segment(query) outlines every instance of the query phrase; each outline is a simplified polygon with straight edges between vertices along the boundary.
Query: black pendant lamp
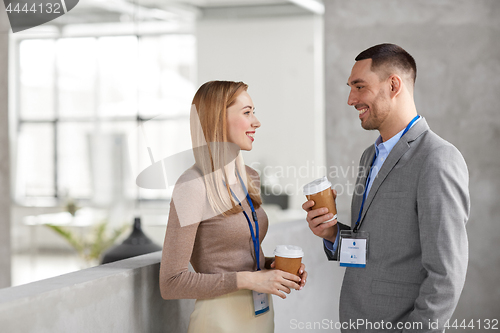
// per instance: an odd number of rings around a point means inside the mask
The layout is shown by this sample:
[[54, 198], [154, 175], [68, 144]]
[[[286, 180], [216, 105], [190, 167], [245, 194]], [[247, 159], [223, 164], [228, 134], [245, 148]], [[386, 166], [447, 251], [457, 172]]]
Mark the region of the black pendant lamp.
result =
[[113, 247], [105, 252], [101, 264], [110, 263], [128, 258], [153, 252], [160, 251], [162, 248], [153, 242], [150, 238], [146, 236], [142, 230], [140, 217], [136, 217], [134, 221], [133, 232], [121, 244]]

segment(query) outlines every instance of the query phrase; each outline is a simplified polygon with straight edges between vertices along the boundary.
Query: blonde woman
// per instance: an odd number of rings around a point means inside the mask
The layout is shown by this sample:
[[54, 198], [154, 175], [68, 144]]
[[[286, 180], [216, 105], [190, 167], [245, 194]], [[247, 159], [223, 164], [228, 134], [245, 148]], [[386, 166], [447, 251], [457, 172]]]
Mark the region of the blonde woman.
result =
[[[196, 164], [186, 171], [178, 180], [173, 193], [160, 270], [160, 288], [163, 299], [197, 299], [190, 321], [188, 332], [200, 333], [205, 332], [274, 332], [274, 316], [271, 293], [285, 299], [292, 289], [300, 290], [305, 285], [307, 273], [303, 264], [299, 271], [300, 277], [278, 270], [274, 270], [273, 258], [265, 258], [260, 246], [268, 228], [268, 219], [263, 209], [259, 191], [260, 181], [257, 172], [244, 164], [240, 150], [251, 151], [256, 130], [261, 124], [255, 115], [253, 102], [247, 91], [248, 86], [242, 82], [212, 81], [202, 85], [194, 96], [191, 114], [191, 133]], [[189, 261], [196, 272], [187, 271]]]

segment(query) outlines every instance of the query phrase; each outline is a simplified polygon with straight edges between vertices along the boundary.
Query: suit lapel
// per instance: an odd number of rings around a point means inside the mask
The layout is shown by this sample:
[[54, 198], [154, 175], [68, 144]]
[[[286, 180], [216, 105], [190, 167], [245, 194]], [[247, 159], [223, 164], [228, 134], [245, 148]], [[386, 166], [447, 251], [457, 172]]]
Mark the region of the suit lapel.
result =
[[[362, 186], [361, 191], [364, 189], [371, 166], [371, 161], [372, 163], [375, 153], [375, 149], [373, 145], [366, 155], [360, 162], [360, 169], [358, 174], [359, 180], [357, 183], [357, 186]], [[362, 202], [363, 194], [357, 190], [356, 190], [354, 194], [352, 206], [351, 215], [352, 226], [354, 226], [357, 220], [361, 206]]]
[[[429, 129], [428, 125], [424, 117], [413, 126], [396, 144], [391, 151], [378, 173], [373, 183], [364, 205], [360, 223], [362, 223], [363, 219], [375, 196], [379, 188], [391, 171], [406, 152], [411, 149], [410, 143], [420, 136], [423, 133]], [[369, 164], [368, 169], [371, 168]], [[360, 207], [361, 203], [357, 206]], [[371, 159], [368, 163], [372, 161]], [[366, 177], [365, 182], [366, 184]]]

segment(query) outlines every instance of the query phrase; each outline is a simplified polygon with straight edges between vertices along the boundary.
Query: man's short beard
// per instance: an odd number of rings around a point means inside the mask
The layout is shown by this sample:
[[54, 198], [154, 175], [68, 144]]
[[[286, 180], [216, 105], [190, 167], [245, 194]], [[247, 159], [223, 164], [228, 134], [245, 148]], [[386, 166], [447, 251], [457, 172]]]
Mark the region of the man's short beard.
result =
[[361, 124], [362, 128], [366, 130], [378, 130], [383, 120], [379, 117], [385, 115], [389, 113], [389, 111], [385, 112], [385, 105], [379, 105], [384, 103], [383, 92], [381, 89], [378, 93], [376, 98], [369, 109], [370, 113], [364, 123], [362, 120]]

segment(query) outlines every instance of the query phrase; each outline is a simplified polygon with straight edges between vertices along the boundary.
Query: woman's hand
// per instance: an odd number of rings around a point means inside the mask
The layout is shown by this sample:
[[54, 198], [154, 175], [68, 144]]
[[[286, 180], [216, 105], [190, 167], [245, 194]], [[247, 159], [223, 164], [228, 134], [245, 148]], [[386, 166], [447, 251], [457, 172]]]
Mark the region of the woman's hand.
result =
[[301, 280], [300, 282], [300, 286], [299, 290], [300, 290], [304, 287], [306, 283], [306, 279], [308, 274], [305, 270], [305, 266], [302, 262], [299, 271], [299, 276]]
[[286, 297], [285, 293], [289, 294], [292, 289], [300, 290], [301, 286], [301, 278], [295, 275], [279, 270], [272, 269], [274, 270], [264, 270], [252, 272], [237, 272], [237, 283], [238, 289], [248, 289], [263, 293], [273, 294], [285, 299]]
[[[299, 269], [300, 284], [300, 288], [297, 290], [301, 290], [304, 287], [306, 283], [306, 279], [308, 274], [305, 270], [305, 266], [302, 262], [301, 265]], [[270, 267], [274, 269], [275, 267], [275, 262], [273, 261], [270, 266]]]

